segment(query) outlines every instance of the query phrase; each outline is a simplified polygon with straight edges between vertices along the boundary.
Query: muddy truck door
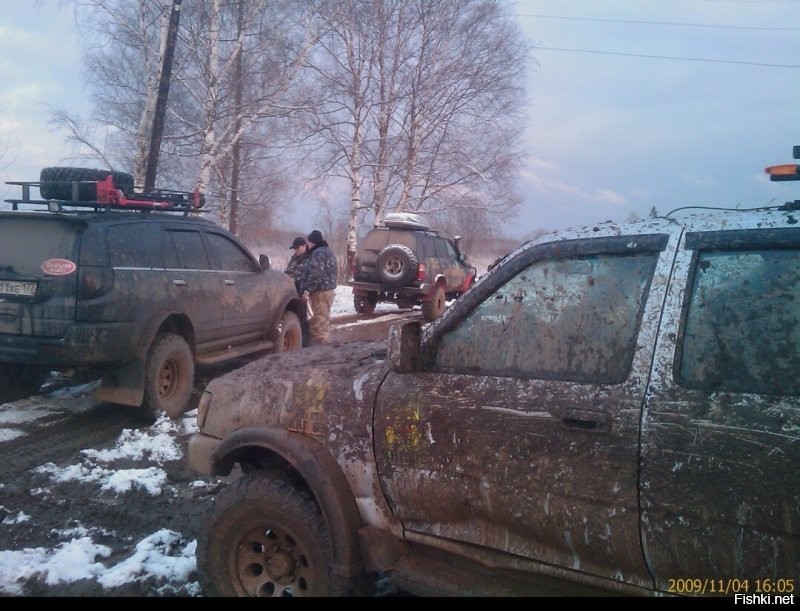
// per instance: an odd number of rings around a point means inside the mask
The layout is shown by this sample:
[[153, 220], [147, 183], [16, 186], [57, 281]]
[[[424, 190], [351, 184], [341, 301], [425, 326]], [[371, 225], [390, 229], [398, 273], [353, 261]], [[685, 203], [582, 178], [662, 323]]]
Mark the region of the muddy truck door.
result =
[[450, 539], [489, 548], [497, 557], [507, 554], [634, 585], [653, 585], [640, 546], [638, 499], [639, 436], [641, 410], [654, 347], [657, 324], [672, 260], [668, 233], [545, 242], [518, 254], [460, 300], [422, 339], [422, 364], [414, 373], [391, 372], [379, 391], [375, 422], [379, 477], [393, 510], [404, 525], [408, 538], [436, 545]]
[[659, 339], [642, 434], [642, 536], [658, 589], [679, 594], [702, 595], [768, 594], [789, 596], [799, 584], [793, 583], [800, 571], [800, 334], [800, 228], [688, 232], [677, 257]]

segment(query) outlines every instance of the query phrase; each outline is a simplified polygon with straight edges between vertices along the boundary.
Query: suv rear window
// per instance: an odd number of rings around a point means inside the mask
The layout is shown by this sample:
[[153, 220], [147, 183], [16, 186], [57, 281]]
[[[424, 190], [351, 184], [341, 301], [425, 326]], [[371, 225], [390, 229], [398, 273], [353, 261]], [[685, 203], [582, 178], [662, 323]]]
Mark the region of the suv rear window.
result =
[[[77, 262], [77, 246], [82, 225], [55, 220], [16, 218], [5, 217], [0, 224], [0, 244], [2, 244], [4, 265], [8, 268], [2, 271], [31, 275], [41, 275], [41, 263], [47, 259], [63, 258]], [[31, 235], [37, 235], [38, 240], [31, 240]]]
[[704, 252], [699, 253], [686, 320], [678, 379], [690, 388], [769, 394], [800, 394], [800, 309], [800, 250], [758, 250], [754, 251]]

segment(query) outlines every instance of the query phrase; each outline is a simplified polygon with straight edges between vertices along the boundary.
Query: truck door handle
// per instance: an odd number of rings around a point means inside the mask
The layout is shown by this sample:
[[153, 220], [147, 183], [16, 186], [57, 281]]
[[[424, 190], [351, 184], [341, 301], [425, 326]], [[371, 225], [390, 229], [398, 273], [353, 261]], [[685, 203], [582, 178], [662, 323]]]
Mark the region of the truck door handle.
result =
[[230, 279], [225, 279], [224, 281], [225, 285], [231, 286], [235, 285], [235, 281]]
[[186, 286], [186, 281], [178, 279], [172, 281], [175, 286]]
[[595, 432], [604, 432], [608, 430], [608, 413], [590, 410], [574, 409], [566, 409], [562, 418], [562, 422], [566, 427], [581, 430]]

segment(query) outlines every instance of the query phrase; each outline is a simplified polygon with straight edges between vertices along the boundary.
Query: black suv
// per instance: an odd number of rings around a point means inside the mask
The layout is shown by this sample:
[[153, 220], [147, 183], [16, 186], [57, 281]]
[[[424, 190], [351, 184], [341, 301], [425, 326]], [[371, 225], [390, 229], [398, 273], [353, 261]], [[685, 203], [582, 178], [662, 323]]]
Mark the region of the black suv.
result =
[[466, 257], [458, 249], [458, 238], [451, 240], [441, 236], [418, 215], [409, 213], [388, 213], [382, 225], [375, 226], [361, 241], [352, 269], [353, 279], [347, 284], [353, 288], [354, 306], [357, 313], [372, 314], [378, 302], [393, 302], [403, 309], [421, 305], [424, 318], [432, 321], [443, 312], [448, 299], [454, 299], [463, 294], [475, 281], [476, 269], [467, 263]]
[[[303, 309], [291, 279], [279, 270], [270, 270], [267, 256], [257, 260], [238, 239], [214, 223], [196, 216], [204, 201], [200, 194], [169, 191], [134, 194], [130, 174], [81, 168], [45, 168], [39, 182], [8, 183], [22, 187], [22, 199], [7, 199], [13, 209], [0, 212], [0, 391], [0, 401], [10, 401], [37, 391], [50, 371], [89, 369], [103, 379], [97, 391], [98, 400], [143, 407], [175, 417], [187, 409], [193, 385], [195, 364], [212, 364], [260, 351], [281, 351], [301, 348]], [[42, 199], [31, 199], [32, 190], [39, 189]]]

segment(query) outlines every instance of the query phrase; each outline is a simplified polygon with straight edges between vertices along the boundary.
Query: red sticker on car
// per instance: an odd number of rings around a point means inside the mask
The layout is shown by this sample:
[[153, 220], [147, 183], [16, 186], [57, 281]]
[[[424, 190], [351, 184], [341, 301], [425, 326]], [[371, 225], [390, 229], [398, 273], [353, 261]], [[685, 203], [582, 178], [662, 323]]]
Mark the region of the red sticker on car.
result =
[[61, 276], [70, 274], [76, 270], [76, 265], [72, 261], [65, 259], [51, 259], [44, 261], [41, 265], [41, 270], [45, 275]]

